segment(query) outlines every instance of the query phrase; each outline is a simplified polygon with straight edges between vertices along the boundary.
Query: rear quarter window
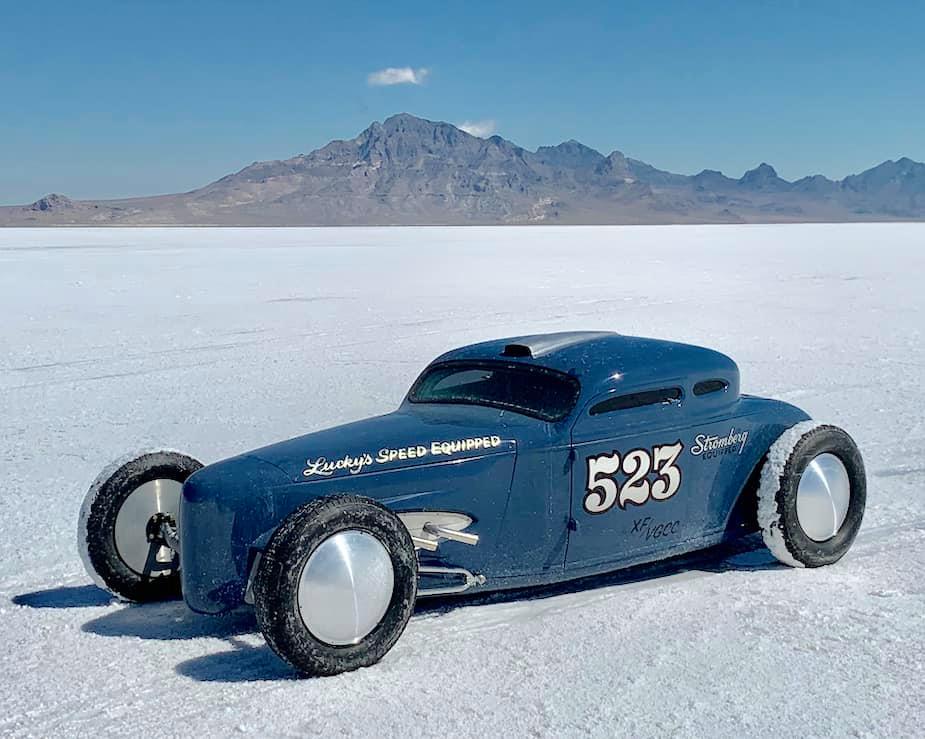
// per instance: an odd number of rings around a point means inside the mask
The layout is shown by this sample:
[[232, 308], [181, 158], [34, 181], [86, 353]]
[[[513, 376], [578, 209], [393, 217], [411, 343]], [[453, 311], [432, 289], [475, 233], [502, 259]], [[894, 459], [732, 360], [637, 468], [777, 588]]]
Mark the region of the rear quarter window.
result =
[[649, 390], [628, 394], [615, 396], [599, 402], [592, 406], [589, 412], [592, 416], [651, 405], [666, 404], [679, 401], [683, 395], [680, 387], [669, 387], [653, 390]]
[[704, 380], [696, 383], [693, 388], [693, 392], [695, 396], [701, 396], [717, 392], [723, 392], [727, 390], [729, 386], [729, 381], [719, 378]]

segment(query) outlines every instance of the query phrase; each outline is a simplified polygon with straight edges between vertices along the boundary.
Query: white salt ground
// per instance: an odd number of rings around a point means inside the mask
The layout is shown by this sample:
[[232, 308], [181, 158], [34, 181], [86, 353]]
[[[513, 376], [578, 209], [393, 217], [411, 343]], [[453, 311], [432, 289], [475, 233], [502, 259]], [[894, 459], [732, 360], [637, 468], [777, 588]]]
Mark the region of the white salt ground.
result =
[[[426, 736], [921, 736], [925, 717], [925, 417], [923, 413], [925, 225], [550, 228], [0, 230], [0, 572], [0, 734], [6, 736], [169, 735], [188, 736]], [[738, 359], [746, 391], [789, 400], [851, 432], [862, 448], [870, 480], [867, 517], [852, 552], [834, 567], [812, 570], [783, 568], [762, 548], [720, 552], [599, 581], [594, 588], [419, 612], [388, 658], [376, 667], [328, 679], [296, 680], [264, 645], [248, 612], [216, 620], [192, 615], [179, 603], [139, 607], [112, 602], [83, 573], [74, 534], [83, 495], [104, 464], [128, 450], [161, 445], [182, 449], [207, 462], [281, 438], [392, 409], [423, 364], [449, 347], [491, 337], [574, 328], [609, 329], [709, 345]]]

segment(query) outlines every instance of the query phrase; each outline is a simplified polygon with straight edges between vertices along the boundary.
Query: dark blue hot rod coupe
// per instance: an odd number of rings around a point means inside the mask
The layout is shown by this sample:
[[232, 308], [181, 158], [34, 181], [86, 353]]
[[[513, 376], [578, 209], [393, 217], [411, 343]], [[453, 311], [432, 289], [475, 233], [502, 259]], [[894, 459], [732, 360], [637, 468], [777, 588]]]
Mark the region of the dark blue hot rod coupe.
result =
[[714, 545], [759, 530], [775, 557], [789, 565], [813, 567], [835, 562], [847, 551], [860, 526], [865, 504], [865, 473], [858, 449], [844, 430], [812, 422], [802, 410], [782, 402], [740, 394], [738, 366], [724, 354], [694, 346], [603, 332], [574, 332], [520, 337], [480, 343], [443, 354], [425, 369], [393, 413], [294, 438], [206, 466], [177, 452], [159, 451], [121, 460], [103, 472], [88, 492], [80, 517], [79, 544], [87, 570], [97, 583], [129, 601], [151, 601], [181, 595], [194, 611], [215, 614], [253, 603], [259, 626], [273, 650], [304, 674], [332, 674], [375, 663], [390, 649], [405, 628], [418, 597], [543, 585], [626, 567]]

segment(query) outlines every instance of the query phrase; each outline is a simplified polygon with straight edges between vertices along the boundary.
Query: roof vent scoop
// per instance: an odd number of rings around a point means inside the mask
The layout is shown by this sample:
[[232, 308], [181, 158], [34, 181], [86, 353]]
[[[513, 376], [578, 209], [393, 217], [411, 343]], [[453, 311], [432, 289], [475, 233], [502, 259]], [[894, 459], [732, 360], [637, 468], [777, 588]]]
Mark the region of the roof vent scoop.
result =
[[611, 332], [577, 331], [579, 332], [562, 332], [515, 337], [510, 338], [511, 343], [506, 344], [501, 352], [501, 356], [515, 358], [530, 358], [535, 359], [575, 346], [597, 340], [617, 336]]
[[512, 343], [505, 346], [501, 354], [502, 356], [520, 358], [533, 356], [531, 349], [528, 345]]

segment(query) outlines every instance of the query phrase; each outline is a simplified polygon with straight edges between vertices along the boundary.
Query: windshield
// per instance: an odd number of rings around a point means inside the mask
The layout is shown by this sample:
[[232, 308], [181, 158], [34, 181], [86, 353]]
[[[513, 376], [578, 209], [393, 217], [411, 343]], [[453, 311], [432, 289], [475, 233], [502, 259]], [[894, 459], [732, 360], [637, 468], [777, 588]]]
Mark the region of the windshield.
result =
[[412, 403], [449, 403], [487, 406], [509, 410], [547, 421], [560, 421], [570, 413], [577, 399], [580, 388], [576, 378], [557, 371], [524, 365], [498, 362], [476, 362], [452, 361], [429, 367], [410, 390], [409, 399]]

